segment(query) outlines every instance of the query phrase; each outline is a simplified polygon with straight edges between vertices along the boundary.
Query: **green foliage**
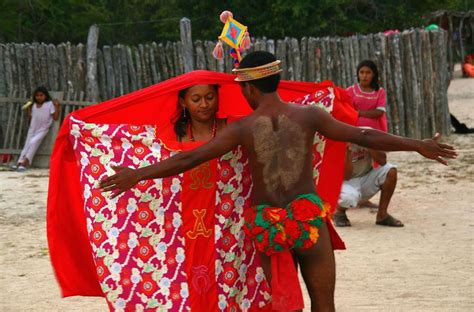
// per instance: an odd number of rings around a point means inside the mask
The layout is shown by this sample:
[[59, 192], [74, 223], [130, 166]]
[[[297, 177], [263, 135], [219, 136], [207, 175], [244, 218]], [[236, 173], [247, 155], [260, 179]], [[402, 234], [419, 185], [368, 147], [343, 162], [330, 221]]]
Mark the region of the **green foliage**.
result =
[[218, 17], [223, 10], [228, 9], [232, 11], [236, 19], [248, 25], [252, 36], [272, 38], [277, 39], [290, 36], [299, 38], [305, 36], [328, 36], [379, 32], [388, 29], [403, 29], [425, 25], [423, 17], [436, 10], [446, 10], [467, 11], [472, 4], [472, 0], [420, 0], [416, 1], [402, 0], [265, 0], [259, 1], [223, 0], [167, 0], [0, 0], [0, 42], [28, 42], [37, 41], [56, 43], [69, 41], [75, 43], [86, 41], [89, 25], [100, 24], [100, 44], [113, 44], [117, 43], [134, 44], [154, 41], [179, 40], [179, 21], [184, 15], [192, 20], [193, 39], [216, 39], [223, 26]]

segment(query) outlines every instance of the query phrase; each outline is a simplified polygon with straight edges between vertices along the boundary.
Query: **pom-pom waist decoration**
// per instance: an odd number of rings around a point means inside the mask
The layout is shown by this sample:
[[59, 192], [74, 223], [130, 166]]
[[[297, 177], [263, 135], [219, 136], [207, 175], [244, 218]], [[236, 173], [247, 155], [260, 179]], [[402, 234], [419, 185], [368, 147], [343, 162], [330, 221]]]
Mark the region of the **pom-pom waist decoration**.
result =
[[231, 71], [238, 76], [234, 80], [240, 82], [244, 81], [248, 81], [260, 79], [273, 75], [279, 74], [282, 70], [280, 67], [281, 60], [279, 60], [263, 65], [250, 68], [236, 68]]

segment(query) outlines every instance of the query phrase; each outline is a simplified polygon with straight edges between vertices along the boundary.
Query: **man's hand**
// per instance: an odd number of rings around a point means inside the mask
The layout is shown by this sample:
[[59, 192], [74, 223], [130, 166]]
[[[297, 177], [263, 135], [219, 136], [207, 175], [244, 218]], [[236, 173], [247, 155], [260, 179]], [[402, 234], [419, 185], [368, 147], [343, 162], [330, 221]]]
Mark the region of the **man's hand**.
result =
[[438, 142], [442, 136], [438, 133], [431, 139], [427, 139], [423, 140], [421, 145], [418, 151], [421, 155], [427, 158], [435, 160], [445, 165], [448, 165], [447, 161], [442, 158], [448, 158], [453, 159], [457, 157], [457, 153], [452, 146], [446, 144], [442, 144]]
[[100, 183], [100, 187], [103, 192], [113, 191], [112, 198], [116, 197], [120, 194], [130, 189], [137, 184], [140, 180], [138, 176], [137, 171], [127, 167], [113, 166], [111, 168], [117, 172], [113, 175], [103, 179]]

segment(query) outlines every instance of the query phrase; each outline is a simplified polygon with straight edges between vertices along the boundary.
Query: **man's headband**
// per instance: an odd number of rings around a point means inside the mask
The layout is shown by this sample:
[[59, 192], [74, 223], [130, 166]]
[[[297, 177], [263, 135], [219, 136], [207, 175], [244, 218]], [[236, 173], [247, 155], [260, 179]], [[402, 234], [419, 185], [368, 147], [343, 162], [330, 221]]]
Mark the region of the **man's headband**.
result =
[[260, 79], [280, 73], [282, 70], [279, 65], [281, 62], [279, 59], [271, 63], [259, 66], [250, 68], [236, 68], [231, 71], [238, 76], [234, 80], [240, 82]]

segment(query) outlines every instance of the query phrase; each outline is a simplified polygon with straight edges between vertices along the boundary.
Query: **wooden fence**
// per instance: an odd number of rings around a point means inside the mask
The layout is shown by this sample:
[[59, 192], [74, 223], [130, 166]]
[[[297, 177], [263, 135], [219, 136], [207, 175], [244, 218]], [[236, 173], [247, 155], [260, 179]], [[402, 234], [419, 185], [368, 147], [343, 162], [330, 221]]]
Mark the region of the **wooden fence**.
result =
[[[62, 92], [66, 101], [84, 101], [97, 102], [126, 94], [181, 74], [192, 69], [204, 69], [230, 73], [233, 66], [226, 47], [224, 60], [216, 60], [211, 56], [216, 42], [197, 40], [193, 42], [187, 33], [182, 34], [182, 41], [174, 42], [141, 44], [137, 46], [114, 45], [97, 48], [98, 27], [94, 26], [89, 33], [88, 46], [81, 44], [62, 43], [57, 45], [41, 43], [21, 44], [0, 44], [0, 97], [17, 98], [9, 104], [0, 103], [2, 114], [0, 118], [3, 136], [15, 133], [21, 138], [0, 137], [4, 149], [17, 149], [27, 131], [13, 130], [24, 127], [25, 119], [18, 107], [37, 86], [44, 85], [49, 89]], [[379, 68], [382, 84], [387, 94], [387, 112], [390, 132], [417, 138], [432, 136], [436, 131], [446, 134], [450, 132], [447, 92], [449, 81], [449, 67], [447, 61], [447, 36], [444, 30], [427, 31], [420, 29], [412, 29], [388, 36], [379, 33], [365, 36], [311, 38], [288, 38], [277, 40], [263, 38], [253, 39], [250, 51], [265, 50], [273, 53], [282, 61], [283, 79], [306, 81], [332, 80], [337, 85], [346, 87], [356, 82], [356, 65], [364, 59], [372, 59]], [[23, 125], [19, 126], [11, 116], [17, 116]], [[181, 28], [183, 32], [190, 32], [190, 25]], [[11, 105], [17, 105], [12, 111]]]

